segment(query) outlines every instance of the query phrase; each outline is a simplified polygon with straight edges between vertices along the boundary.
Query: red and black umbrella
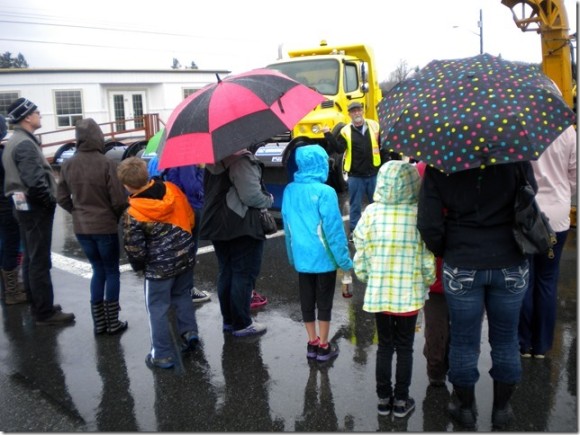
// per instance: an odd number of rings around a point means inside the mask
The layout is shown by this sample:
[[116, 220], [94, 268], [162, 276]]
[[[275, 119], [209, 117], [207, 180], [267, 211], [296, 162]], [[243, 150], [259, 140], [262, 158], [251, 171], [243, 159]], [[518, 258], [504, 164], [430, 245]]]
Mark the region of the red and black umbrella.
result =
[[292, 129], [303, 117], [326, 98], [317, 92], [277, 71], [266, 69], [257, 69], [252, 71], [230, 76], [205, 87], [188, 97], [172, 112], [165, 129], [167, 133], [165, 140], [160, 143], [158, 152], [160, 169], [199, 163], [214, 163], [240, 150]]

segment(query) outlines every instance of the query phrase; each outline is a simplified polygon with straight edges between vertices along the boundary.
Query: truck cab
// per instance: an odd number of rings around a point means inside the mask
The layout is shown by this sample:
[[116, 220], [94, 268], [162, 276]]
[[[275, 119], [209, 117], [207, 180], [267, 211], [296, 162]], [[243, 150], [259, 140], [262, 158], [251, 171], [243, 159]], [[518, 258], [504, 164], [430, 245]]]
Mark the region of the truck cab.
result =
[[[382, 97], [376, 73], [373, 53], [371, 48], [363, 44], [355, 45], [329, 46], [323, 40], [318, 47], [288, 51], [288, 59], [280, 60], [265, 67], [277, 70], [326, 96], [327, 100], [318, 105], [299, 122], [292, 130], [271, 139], [256, 151], [256, 155], [267, 168], [283, 168], [284, 152], [288, 145], [300, 140], [319, 144], [328, 150], [322, 129], [326, 126], [336, 135], [344, 125], [350, 122], [347, 107], [352, 102], [359, 102], [363, 105], [365, 118], [378, 120], [376, 107]], [[339, 192], [346, 189], [346, 177], [343, 173], [342, 155], [330, 155], [332, 159], [331, 173], [328, 182]]]

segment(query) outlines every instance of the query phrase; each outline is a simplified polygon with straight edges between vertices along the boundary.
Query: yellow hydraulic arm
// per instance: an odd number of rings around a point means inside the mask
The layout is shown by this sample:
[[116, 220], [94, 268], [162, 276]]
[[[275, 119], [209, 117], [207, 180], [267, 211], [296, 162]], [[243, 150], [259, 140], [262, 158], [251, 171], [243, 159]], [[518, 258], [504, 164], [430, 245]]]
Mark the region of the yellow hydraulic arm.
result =
[[[564, 0], [500, 0], [503, 4], [511, 9], [515, 24], [523, 31], [535, 31], [541, 35], [542, 59], [542, 66], [544, 73], [556, 83], [562, 92], [564, 99], [570, 106], [574, 108], [574, 84], [572, 74], [569, 27], [567, 14], [564, 5]], [[519, 16], [514, 9], [516, 5], [521, 5], [521, 12]]]

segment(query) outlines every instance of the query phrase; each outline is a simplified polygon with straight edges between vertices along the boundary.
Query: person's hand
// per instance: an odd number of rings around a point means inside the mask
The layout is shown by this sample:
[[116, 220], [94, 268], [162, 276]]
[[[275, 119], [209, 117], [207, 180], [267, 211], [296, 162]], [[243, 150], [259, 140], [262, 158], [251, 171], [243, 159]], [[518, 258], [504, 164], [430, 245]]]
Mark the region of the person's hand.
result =
[[322, 127], [321, 131], [326, 134], [326, 133], [330, 133], [330, 131], [329, 127], [325, 125], [325, 126]]

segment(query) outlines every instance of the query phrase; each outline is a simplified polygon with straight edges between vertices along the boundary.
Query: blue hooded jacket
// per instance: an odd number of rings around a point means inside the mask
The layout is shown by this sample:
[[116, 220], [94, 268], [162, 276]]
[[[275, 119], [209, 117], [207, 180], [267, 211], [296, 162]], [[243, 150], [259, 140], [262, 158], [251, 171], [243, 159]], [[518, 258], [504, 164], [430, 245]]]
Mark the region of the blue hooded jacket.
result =
[[328, 155], [320, 145], [310, 145], [296, 148], [296, 161], [298, 169], [294, 176], [294, 181], [287, 185], [283, 194], [282, 215], [286, 235], [285, 239], [289, 261], [299, 273], [323, 273], [332, 271], [337, 269], [350, 270], [353, 266], [348, 247], [348, 243], [340, 210], [337, 194], [333, 188], [325, 184], [329, 172]]

